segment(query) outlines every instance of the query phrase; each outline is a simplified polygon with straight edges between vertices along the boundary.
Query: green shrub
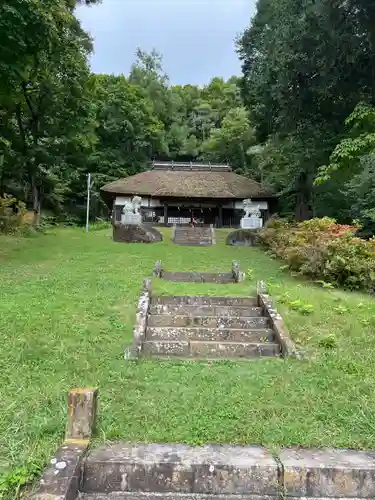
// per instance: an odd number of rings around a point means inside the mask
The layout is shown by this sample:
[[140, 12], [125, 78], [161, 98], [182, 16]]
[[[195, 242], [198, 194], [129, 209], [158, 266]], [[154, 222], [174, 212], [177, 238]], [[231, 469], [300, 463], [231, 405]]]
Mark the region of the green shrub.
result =
[[24, 203], [19, 201], [15, 198], [6, 194], [2, 197], [0, 197], [0, 233], [13, 233], [20, 229], [24, 224], [24, 216], [26, 212]]
[[336, 285], [355, 290], [363, 289], [371, 293], [375, 291], [375, 238], [366, 241], [355, 236], [358, 227], [337, 224], [335, 220], [327, 218], [315, 219], [293, 224], [278, 218], [271, 219], [260, 233], [260, 239], [273, 255], [284, 260], [290, 269], [324, 283], [328, 283], [332, 286]]

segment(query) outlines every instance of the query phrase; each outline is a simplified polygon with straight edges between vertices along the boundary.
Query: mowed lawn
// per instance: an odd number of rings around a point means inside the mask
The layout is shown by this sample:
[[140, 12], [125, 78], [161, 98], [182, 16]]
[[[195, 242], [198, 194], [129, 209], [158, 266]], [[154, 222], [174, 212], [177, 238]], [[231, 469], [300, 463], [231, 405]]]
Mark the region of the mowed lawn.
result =
[[[375, 402], [374, 391], [375, 369], [375, 306], [373, 298], [319, 287], [291, 276], [260, 250], [224, 246], [225, 231], [218, 232], [218, 245], [211, 247], [182, 247], [171, 244], [169, 231], [164, 231], [165, 241], [152, 245], [129, 245], [112, 243], [109, 230], [93, 231], [86, 235], [82, 229], [57, 229], [48, 234], [30, 238], [0, 237], [0, 365], [0, 469], [3, 473], [20, 466], [43, 465], [64, 436], [67, 391], [76, 386], [97, 386], [101, 389], [97, 439], [154, 442], [170, 441], [200, 444], [206, 442], [259, 443], [273, 448], [285, 445], [375, 448]], [[159, 258], [167, 270], [230, 270], [232, 260], [239, 260], [244, 271], [251, 270], [247, 282], [236, 285], [171, 284], [154, 280], [154, 293], [179, 294], [253, 295], [257, 279], [268, 280], [294, 340], [311, 356], [308, 361], [271, 359], [238, 364], [223, 362], [215, 364], [145, 361], [136, 363], [123, 361], [124, 346], [130, 342], [139, 292], [143, 278], [151, 275], [154, 263]], [[306, 315], [294, 309], [296, 300], [303, 306], [313, 306], [313, 313]]]

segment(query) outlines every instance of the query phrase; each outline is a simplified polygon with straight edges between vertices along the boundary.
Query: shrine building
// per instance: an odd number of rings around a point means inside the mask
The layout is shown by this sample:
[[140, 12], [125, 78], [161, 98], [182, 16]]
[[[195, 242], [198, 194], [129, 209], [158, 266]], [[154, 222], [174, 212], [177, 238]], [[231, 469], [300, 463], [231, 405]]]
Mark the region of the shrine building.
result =
[[263, 187], [257, 182], [246, 177], [234, 173], [229, 165], [165, 162], [153, 162], [151, 168], [147, 171], [112, 182], [101, 188], [101, 195], [108, 207], [112, 210], [114, 221], [121, 221], [121, 214], [126, 202], [130, 202], [135, 195], [142, 198], [141, 209], [143, 222], [169, 226], [174, 224], [181, 225], [190, 223], [193, 216], [197, 224], [207, 225], [212, 224], [216, 227], [239, 227], [240, 221], [243, 216], [243, 199], [251, 199], [255, 207], [259, 206], [264, 223], [275, 210], [276, 206], [276, 195], [271, 191]]

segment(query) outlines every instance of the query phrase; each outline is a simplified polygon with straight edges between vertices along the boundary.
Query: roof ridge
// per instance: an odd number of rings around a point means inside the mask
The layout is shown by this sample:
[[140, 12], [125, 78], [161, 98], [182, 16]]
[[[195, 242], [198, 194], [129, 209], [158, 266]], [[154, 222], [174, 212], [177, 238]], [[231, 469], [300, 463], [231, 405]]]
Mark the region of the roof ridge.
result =
[[153, 160], [151, 168], [153, 170], [169, 170], [184, 171], [188, 170], [201, 171], [224, 171], [231, 172], [232, 168], [229, 164], [211, 164], [211, 162], [207, 163], [191, 162], [185, 162], [163, 161], [157, 161]]

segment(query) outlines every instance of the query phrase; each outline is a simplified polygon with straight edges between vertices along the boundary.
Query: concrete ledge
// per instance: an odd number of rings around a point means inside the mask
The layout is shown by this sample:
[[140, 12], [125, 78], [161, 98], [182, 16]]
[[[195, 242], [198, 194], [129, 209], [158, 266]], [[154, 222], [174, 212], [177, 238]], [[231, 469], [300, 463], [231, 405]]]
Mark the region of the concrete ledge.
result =
[[273, 500], [276, 498], [274, 497], [262, 495], [263, 496], [253, 495], [229, 495], [215, 495], [215, 496], [203, 494], [204, 495], [198, 494], [164, 493], [130, 492], [116, 492], [109, 494], [81, 494], [80, 499], [83, 500]]
[[328, 449], [324, 450], [292, 450], [283, 450], [279, 457], [283, 470], [283, 485], [286, 497], [300, 497], [353, 498], [375, 498], [375, 453], [349, 450]]
[[82, 488], [83, 493], [107, 494], [116, 492], [124, 498], [133, 498], [132, 491], [143, 498], [157, 499], [159, 495], [163, 498], [187, 500], [212, 498], [225, 500], [232, 499], [279, 499], [292, 498], [321, 500], [326, 499], [369, 499], [375, 497], [375, 453], [371, 452], [335, 449], [315, 450], [289, 449], [281, 451], [278, 457], [273, 457], [263, 448], [254, 446], [210, 446], [194, 447], [183, 445], [152, 444], [148, 445], [133, 445], [120, 443], [107, 447], [102, 447], [90, 453], [86, 460]]
[[223, 495], [240, 494], [271, 495], [275, 497], [278, 493], [278, 465], [265, 449], [258, 447], [213, 446], [193, 447], [182, 445], [166, 445], [162, 444], [136, 445], [119, 444], [111, 447], [100, 448], [92, 452], [87, 458], [83, 480], [82, 491], [104, 493], [116, 491], [126, 491], [166, 493], [189, 493]]
[[281, 352], [283, 357], [293, 357], [299, 359], [303, 358], [302, 354], [297, 349], [289, 334], [288, 330], [281, 315], [278, 312], [273, 303], [272, 299], [267, 293], [265, 282], [258, 282], [257, 287], [258, 304], [263, 310], [265, 315], [269, 318], [270, 324], [275, 334], [276, 339], [279, 343], [281, 347]]
[[138, 304], [138, 308], [136, 318], [136, 322], [133, 331], [133, 336], [132, 347], [125, 349], [124, 359], [129, 360], [138, 360], [142, 346], [142, 342], [146, 339], [147, 319], [151, 302], [152, 284], [151, 279], [147, 278], [143, 282]]

